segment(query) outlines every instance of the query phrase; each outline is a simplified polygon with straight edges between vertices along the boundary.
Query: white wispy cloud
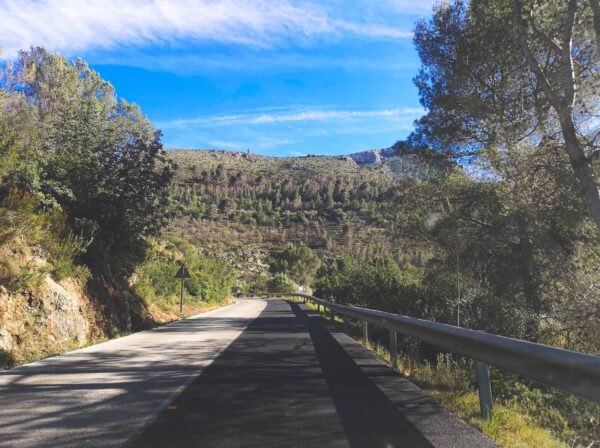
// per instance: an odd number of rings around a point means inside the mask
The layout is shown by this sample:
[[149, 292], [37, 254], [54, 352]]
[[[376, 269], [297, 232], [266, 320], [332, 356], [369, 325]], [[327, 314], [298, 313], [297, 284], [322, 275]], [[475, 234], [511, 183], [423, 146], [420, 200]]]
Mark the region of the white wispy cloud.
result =
[[413, 36], [412, 31], [409, 31], [395, 28], [390, 26], [378, 24], [364, 24], [354, 23], [342, 20], [334, 21], [334, 24], [337, 29], [346, 31], [359, 36], [365, 36], [375, 38], [409, 38]]
[[182, 147], [184, 141], [196, 143], [186, 143], [187, 147], [239, 150], [250, 148], [255, 151], [281, 155], [285, 153], [289, 155], [295, 155], [290, 151], [298, 151], [302, 153], [319, 153], [318, 147], [326, 146], [327, 150], [342, 153], [360, 150], [362, 146], [373, 146], [373, 141], [380, 141], [379, 146], [389, 145], [412, 130], [414, 120], [424, 113], [423, 109], [415, 107], [392, 109], [351, 110], [335, 109], [330, 105], [324, 105], [311, 107], [294, 105], [286, 108], [278, 107], [268, 107], [231, 113], [226, 115], [210, 115], [155, 122], [156, 127], [165, 131], [165, 145], [170, 148]]
[[410, 120], [425, 113], [425, 109], [417, 108], [398, 108], [396, 109], [366, 110], [314, 110], [292, 111], [269, 113], [247, 113], [227, 115], [208, 116], [178, 119], [156, 123], [159, 128], [179, 128], [193, 126], [213, 126], [242, 124], [249, 125], [262, 125], [295, 122], [320, 121], [343, 121], [378, 118], [383, 119], [397, 119]]
[[236, 44], [264, 48], [288, 44], [292, 42], [302, 43], [316, 37], [331, 37], [350, 36], [381, 39], [400, 39], [412, 36], [410, 31], [377, 21], [352, 21], [317, 3], [297, 3], [287, 0], [113, 0], [0, 0], [0, 43], [7, 57], [14, 57], [19, 49], [40, 45], [55, 51], [73, 53], [93, 49], [112, 49], [129, 45], [150, 45], [154, 44], [174, 46], [191, 41]]
[[284, 114], [263, 114], [248, 121], [252, 124], [275, 123], [303, 121], [316, 121], [345, 120], [356, 118], [392, 118], [409, 115], [421, 112], [421, 109], [391, 109], [377, 110], [355, 111], [338, 110], [336, 111], [306, 111]]

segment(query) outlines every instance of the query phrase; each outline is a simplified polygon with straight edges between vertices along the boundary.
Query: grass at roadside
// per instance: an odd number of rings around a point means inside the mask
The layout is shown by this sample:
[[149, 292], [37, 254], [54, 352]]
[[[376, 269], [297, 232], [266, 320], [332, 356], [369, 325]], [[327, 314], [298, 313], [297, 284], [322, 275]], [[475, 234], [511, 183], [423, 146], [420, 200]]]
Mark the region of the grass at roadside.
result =
[[158, 304], [151, 302], [149, 304], [149, 310], [152, 315], [152, 319], [159, 324], [165, 324], [177, 320], [213, 310], [233, 303], [231, 299], [226, 299], [221, 302], [207, 302], [196, 300], [189, 300], [184, 303], [182, 315], [179, 312], [179, 298], [174, 298], [171, 300], [164, 299], [162, 303]]

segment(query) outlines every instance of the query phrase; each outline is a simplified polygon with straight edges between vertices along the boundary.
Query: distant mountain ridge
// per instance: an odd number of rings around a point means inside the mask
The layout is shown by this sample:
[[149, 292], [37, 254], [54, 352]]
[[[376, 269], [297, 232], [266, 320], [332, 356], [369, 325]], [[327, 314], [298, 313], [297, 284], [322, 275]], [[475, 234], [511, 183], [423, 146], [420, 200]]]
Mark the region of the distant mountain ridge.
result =
[[276, 166], [280, 166], [281, 162], [292, 163], [303, 163], [302, 161], [307, 159], [315, 161], [322, 160], [327, 166], [336, 161], [344, 161], [355, 165], [359, 165], [385, 176], [391, 177], [395, 179], [402, 179], [411, 178], [418, 181], [426, 181], [434, 179], [447, 165], [447, 161], [431, 158], [409, 153], [402, 153], [395, 145], [389, 148], [379, 149], [372, 149], [336, 156], [310, 154], [305, 156], [287, 156], [283, 157], [269, 156], [241, 151], [237, 151], [218, 149], [170, 149], [171, 154], [192, 153], [196, 152], [210, 154], [214, 157], [221, 157], [225, 160], [246, 159], [262, 160], [266, 162], [270, 160]]
[[347, 154], [337, 155], [325, 155], [311, 154], [304, 156], [267, 156], [257, 153], [242, 151], [219, 149], [189, 148], [169, 148], [168, 151], [204, 151], [212, 153], [217, 153], [232, 154], [238, 157], [244, 158], [249, 157], [259, 157], [293, 159], [299, 159], [309, 157], [333, 158], [341, 160], [352, 160], [358, 164], [364, 164], [377, 163], [390, 158], [401, 157], [407, 156], [404, 154], [399, 154], [393, 146], [392, 147], [381, 149], [371, 149]]

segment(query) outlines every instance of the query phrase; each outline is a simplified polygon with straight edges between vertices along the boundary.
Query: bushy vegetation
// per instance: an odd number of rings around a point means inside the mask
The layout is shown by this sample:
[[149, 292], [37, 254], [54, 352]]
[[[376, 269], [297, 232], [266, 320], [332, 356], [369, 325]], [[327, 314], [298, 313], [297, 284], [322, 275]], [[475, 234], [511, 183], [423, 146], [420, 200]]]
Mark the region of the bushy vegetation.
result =
[[175, 304], [179, 303], [181, 280], [174, 278], [180, 265], [184, 264], [192, 276], [184, 282], [186, 303], [198, 304], [203, 303], [222, 303], [229, 295], [236, 279], [234, 271], [220, 260], [210, 257], [202, 256], [198, 248], [185, 239], [174, 237], [170, 237], [160, 241], [153, 241], [148, 249], [144, 262], [136, 267], [135, 274], [135, 290], [138, 295], [148, 301], [168, 310]]
[[[314, 295], [339, 302], [457, 325], [459, 305], [457, 294], [461, 292], [469, 297], [469, 302], [463, 301], [460, 310], [460, 325], [515, 337], [527, 338], [561, 347], [583, 349], [598, 354], [598, 348], [593, 318], [587, 321], [578, 316], [579, 325], [587, 330], [584, 338], [577, 327], [571, 334], [560, 330], [565, 326], [575, 324], [569, 320], [563, 322], [561, 315], [537, 317], [536, 328], [540, 328], [536, 340], [530, 330], [534, 317], [526, 301], [497, 300], [492, 292], [480, 286], [492, 281], [478, 282], [479, 288], [473, 287], [474, 277], [485, 272], [454, 272], [444, 267], [444, 260], [433, 259], [423, 266], [417, 267], [407, 262], [400, 267], [392, 259], [378, 258], [364, 260], [345, 257], [331, 261], [320, 269], [315, 285]], [[503, 372], [494, 371], [492, 376], [495, 399], [499, 404], [517, 408], [520, 412], [569, 442], [589, 443], [600, 437], [600, 423], [592, 417], [600, 412], [599, 405]], [[433, 370], [440, 369], [437, 365], [439, 350], [409, 338], [402, 338], [400, 344], [409, 365], [423, 365], [424, 359]], [[455, 367], [461, 376], [472, 378], [463, 389], [454, 389], [455, 396], [474, 389], [473, 368], [469, 363], [458, 363]], [[518, 278], [504, 277], [503, 287], [517, 288]], [[374, 328], [371, 332], [372, 337], [387, 341], [387, 334]], [[562, 295], [554, 299], [561, 302], [565, 299]], [[423, 371], [416, 376], [423, 380]], [[469, 412], [476, 413], [476, 407]], [[443, 387], [436, 383], [437, 388]]]
[[271, 292], [279, 293], [298, 292], [298, 285], [290, 278], [286, 274], [282, 273], [276, 273], [267, 280], [266, 285], [266, 291]]
[[141, 113], [138, 107], [117, 98], [112, 86], [103, 80], [81, 60], [71, 61], [37, 48], [20, 54], [16, 64], [4, 66], [0, 76], [1, 93], [0, 116], [0, 179], [3, 196], [16, 189], [37, 199], [40, 210], [63, 214], [72, 236], [65, 235], [60, 246], [55, 248], [55, 260], [58, 276], [69, 275], [68, 264], [75, 254], [79, 241], [84, 242], [86, 251], [79, 253], [81, 261], [97, 272], [117, 276], [127, 275], [144, 256], [146, 236], [156, 234], [163, 225], [166, 214], [167, 186], [171, 176], [171, 169], [160, 142], [160, 134]]
[[283, 250], [272, 254], [272, 261], [269, 268], [270, 272], [274, 274], [284, 274], [292, 278], [298, 285], [308, 286], [312, 283], [320, 265], [320, 260], [316, 254], [306, 245], [303, 244], [299, 246], [290, 245]]
[[[117, 97], [113, 87], [81, 60], [69, 61], [38, 47], [21, 53], [15, 63], [3, 63], [0, 67], [0, 291], [16, 298], [10, 310], [10, 331], [19, 331], [11, 340], [13, 353], [2, 353], [2, 364], [8, 366], [11, 359], [24, 362], [73, 348], [84, 341], [56, 340], [45, 328], [44, 294], [53, 286], [48, 276], [56, 281], [77, 280], [83, 304], [89, 300], [91, 310], [83, 306], [78, 310], [90, 324], [90, 334], [100, 337], [141, 328], [176, 317], [174, 312], [153, 316], [148, 310], [153, 302], [166, 311], [173, 302], [177, 283], [173, 277], [179, 261], [188, 264], [193, 276], [185, 283], [189, 302], [221, 304], [229, 294], [234, 278], [230, 268], [214, 258], [200, 254], [198, 249], [185, 240], [159, 238], [169, 213], [168, 198], [173, 169], [161, 142], [161, 135], [143, 115], [138, 107]], [[22, 322], [22, 315], [31, 316], [31, 322]], [[131, 295], [133, 284], [140, 297]]]
[[[77, 258], [87, 250], [87, 243], [72, 232], [63, 214], [56, 210], [43, 210], [37, 197], [12, 189], [0, 202], [0, 283], [8, 286], [12, 289], [26, 291], [33, 287], [40, 286], [44, 275], [49, 274], [57, 280], [69, 277], [75, 278], [85, 285], [90, 273], [86, 266], [76, 263]], [[35, 256], [40, 260], [36, 263]]]

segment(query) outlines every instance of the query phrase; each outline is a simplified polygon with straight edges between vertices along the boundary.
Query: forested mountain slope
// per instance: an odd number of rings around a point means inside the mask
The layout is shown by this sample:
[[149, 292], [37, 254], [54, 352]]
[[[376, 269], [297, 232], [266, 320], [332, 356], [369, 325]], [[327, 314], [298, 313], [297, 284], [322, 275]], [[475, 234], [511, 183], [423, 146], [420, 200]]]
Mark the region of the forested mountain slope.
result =
[[284, 248], [287, 244], [305, 244], [324, 257], [340, 254], [354, 254], [362, 258], [377, 255], [401, 257], [407, 253], [418, 258], [418, 250], [408, 241], [397, 238], [395, 224], [391, 220], [393, 199], [403, 190], [405, 185], [437, 181], [452, 164], [423, 158], [412, 154], [401, 154], [392, 149], [382, 151], [373, 151], [337, 157], [315, 156], [287, 158], [269, 157], [231, 151], [172, 150], [168, 152], [176, 167], [171, 192], [171, 206], [174, 218], [169, 230], [190, 235], [203, 247], [226, 252], [233, 247], [269, 250]]

